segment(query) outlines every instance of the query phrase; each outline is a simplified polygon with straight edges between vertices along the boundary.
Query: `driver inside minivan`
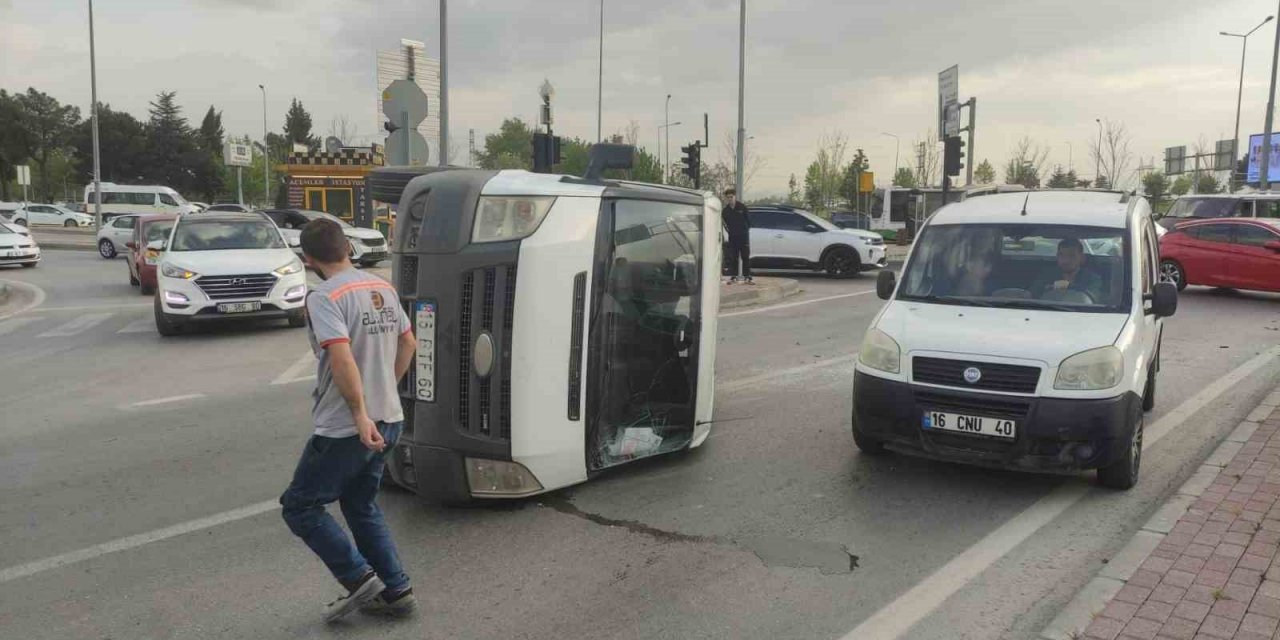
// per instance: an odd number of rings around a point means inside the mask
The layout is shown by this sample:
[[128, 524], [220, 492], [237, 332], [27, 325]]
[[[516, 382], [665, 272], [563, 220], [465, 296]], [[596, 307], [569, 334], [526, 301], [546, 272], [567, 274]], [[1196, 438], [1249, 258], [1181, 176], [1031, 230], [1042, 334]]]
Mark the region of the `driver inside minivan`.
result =
[[1046, 279], [1038, 280], [1031, 290], [1038, 297], [1044, 299], [1059, 299], [1063, 297], [1063, 292], [1073, 291], [1087, 294], [1092, 302], [1100, 301], [1102, 297], [1102, 282], [1098, 275], [1084, 268], [1087, 259], [1082, 242], [1075, 238], [1064, 238], [1057, 245], [1057, 263], [1059, 274], [1052, 280]]

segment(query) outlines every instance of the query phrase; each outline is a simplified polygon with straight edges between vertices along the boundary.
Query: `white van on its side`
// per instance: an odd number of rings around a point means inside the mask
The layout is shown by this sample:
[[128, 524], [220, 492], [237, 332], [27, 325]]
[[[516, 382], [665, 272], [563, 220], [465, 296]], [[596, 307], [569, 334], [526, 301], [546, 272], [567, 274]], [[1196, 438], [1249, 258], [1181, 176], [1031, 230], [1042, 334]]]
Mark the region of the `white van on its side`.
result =
[[[104, 182], [100, 184], [102, 195], [101, 209], [105, 220], [126, 214], [180, 214], [197, 212], [199, 209], [180, 195], [176, 190], [162, 186], [124, 185]], [[94, 185], [86, 185], [84, 200], [87, 213], [94, 214]]]

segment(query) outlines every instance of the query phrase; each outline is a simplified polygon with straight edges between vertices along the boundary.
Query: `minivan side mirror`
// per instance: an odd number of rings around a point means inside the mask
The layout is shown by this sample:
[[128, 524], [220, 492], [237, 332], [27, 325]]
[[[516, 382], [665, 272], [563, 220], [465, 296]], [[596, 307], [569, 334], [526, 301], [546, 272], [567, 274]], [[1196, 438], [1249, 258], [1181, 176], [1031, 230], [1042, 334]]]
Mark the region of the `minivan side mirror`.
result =
[[1178, 299], [1177, 288], [1173, 283], [1165, 282], [1159, 282], [1154, 285], [1153, 292], [1149, 297], [1152, 302], [1150, 313], [1162, 318], [1173, 316], [1176, 312], [1178, 305]]
[[894, 271], [890, 270], [883, 270], [878, 273], [876, 285], [876, 291], [879, 298], [883, 300], [889, 300], [892, 296], [896, 287], [896, 275]]
[[1268, 242], [1264, 243], [1263, 247], [1274, 252], [1280, 253], [1280, 241], [1273, 240]]

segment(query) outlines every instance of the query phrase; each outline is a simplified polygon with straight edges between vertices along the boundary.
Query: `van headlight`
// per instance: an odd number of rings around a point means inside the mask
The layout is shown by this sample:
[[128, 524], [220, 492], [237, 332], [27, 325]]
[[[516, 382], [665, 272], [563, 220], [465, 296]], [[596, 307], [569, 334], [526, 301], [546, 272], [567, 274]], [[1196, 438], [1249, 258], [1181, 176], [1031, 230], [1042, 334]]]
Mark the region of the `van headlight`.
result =
[[515, 497], [531, 495], [542, 491], [543, 487], [528, 469], [521, 464], [514, 462], [474, 458], [467, 457], [465, 461], [468, 482], [471, 495], [477, 497]]
[[556, 197], [481, 197], [478, 202], [471, 241], [475, 243], [497, 242], [518, 240], [532, 235], [540, 225], [555, 201]]
[[869, 368], [896, 374], [900, 372], [900, 346], [889, 335], [878, 329], [872, 328], [866, 334], [859, 350], [858, 361]]
[[1111, 388], [1118, 384], [1123, 374], [1124, 366], [1123, 357], [1119, 349], [1113, 346], [1108, 346], [1082, 352], [1067, 358], [1060, 365], [1054, 385], [1055, 390], [1098, 390]]
[[161, 265], [162, 274], [167, 277], [189, 280], [195, 278], [198, 274], [188, 269], [166, 262]]

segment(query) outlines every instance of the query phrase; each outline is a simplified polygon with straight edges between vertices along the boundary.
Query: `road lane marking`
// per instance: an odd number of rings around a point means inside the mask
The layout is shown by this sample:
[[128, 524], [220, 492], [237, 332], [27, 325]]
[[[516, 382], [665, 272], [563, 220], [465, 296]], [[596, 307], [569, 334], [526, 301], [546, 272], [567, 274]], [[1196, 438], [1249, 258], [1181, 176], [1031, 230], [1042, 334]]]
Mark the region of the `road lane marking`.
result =
[[862, 291], [832, 296], [790, 303], [776, 305], [755, 309], [720, 314], [719, 318], [727, 318], [757, 314], [781, 310], [847, 298], [875, 293], [875, 290]]
[[132, 408], [147, 407], [167, 404], [206, 397], [205, 394], [199, 393], [194, 394], [187, 394], [155, 399], [133, 403], [127, 406]]
[[87, 311], [110, 310], [118, 310], [148, 308], [153, 308], [154, 303], [127, 303], [125, 304], [83, 305], [75, 306], [43, 307], [40, 311]]
[[13, 318], [6, 320], [0, 321], [0, 335], [4, 335], [10, 333], [23, 326], [44, 319], [40, 317], [30, 317]]
[[155, 332], [155, 324], [153, 318], [141, 318], [132, 322], [117, 332], [119, 334], [144, 333]]
[[279, 385], [308, 380], [315, 379], [315, 374], [302, 375], [304, 371], [307, 371], [315, 366], [316, 359], [312, 351], [309, 350], [292, 364], [274, 380], [270, 383], [273, 385]]
[[38, 338], [59, 337], [65, 337], [74, 336], [101, 323], [113, 315], [112, 313], [93, 313], [80, 316], [73, 320], [58, 327], [37, 335]]
[[[1078, 479], [1057, 488], [1006, 522], [874, 614], [844, 636], [842, 640], [894, 640], [902, 636], [960, 589], [1039, 530], [1078, 502], [1088, 493], [1090, 486]], [[1280, 356], [1280, 347], [1273, 347], [1236, 368], [1166, 414], [1145, 430], [1143, 451], [1147, 450], [1164, 437], [1241, 381]]]
[[46, 297], [45, 291], [37, 285], [19, 281], [7, 280], [0, 280], [0, 282], [12, 287], [28, 290], [34, 299], [26, 306], [11, 312], [4, 314], [0, 314], [0, 320], [4, 320], [38, 307], [45, 301]]
[[763, 383], [791, 377], [797, 377], [816, 369], [828, 368], [853, 363], [857, 358], [857, 352], [834, 357], [813, 363], [771, 372], [721, 383], [716, 385], [716, 392], [731, 393]]
[[145, 545], [262, 514], [280, 508], [277, 500], [269, 500], [149, 532], [126, 537], [63, 554], [0, 570], [0, 584], [16, 580], [72, 564], [93, 559], [111, 553], [137, 548]]

